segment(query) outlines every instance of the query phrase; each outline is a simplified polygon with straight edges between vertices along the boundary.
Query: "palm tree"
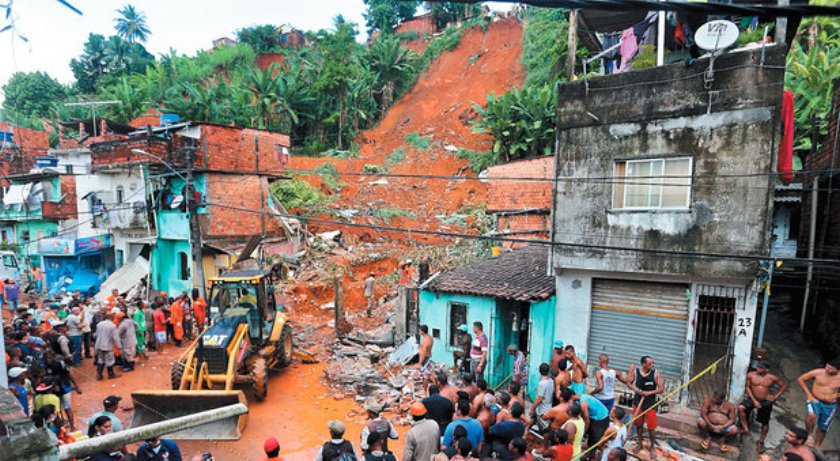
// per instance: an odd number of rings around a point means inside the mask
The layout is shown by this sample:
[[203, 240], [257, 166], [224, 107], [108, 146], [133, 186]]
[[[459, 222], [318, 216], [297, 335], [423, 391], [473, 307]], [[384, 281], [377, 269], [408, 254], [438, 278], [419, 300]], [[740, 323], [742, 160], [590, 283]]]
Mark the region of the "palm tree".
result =
[[128, 4], [116, 11], [120, 16], [115, 19], [115, 29], [119, 36], [131, 43], [140, 42], [146, 42], [151, 32], [146, 22], [146, 16], [144, 13], [137, 11], [133, 5]]
[[368, 52], [368, 64], [372, 72], [376, 75], [377, 85], [381, 88], [382, 96], [381, 100], [382, 106], [380, 110], [384, 113], [393, 102], [397, 83], [413, 71], [413, 66], [417, 59], [415, 53], [401, 46], [398, 39], [386, 37], [381, 37], [373, 42]]

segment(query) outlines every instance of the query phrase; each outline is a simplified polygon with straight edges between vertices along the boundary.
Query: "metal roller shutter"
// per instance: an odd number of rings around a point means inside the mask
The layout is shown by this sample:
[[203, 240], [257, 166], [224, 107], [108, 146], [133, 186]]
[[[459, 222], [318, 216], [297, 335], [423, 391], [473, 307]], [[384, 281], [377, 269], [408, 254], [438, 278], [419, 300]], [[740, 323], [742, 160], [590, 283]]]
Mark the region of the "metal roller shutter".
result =
[[638, 364], [640, 356], [649, 355], [655, 358], [657, 368], [665, 378], [679, 380], [682, 376], [685, 358], [688, 312], [689, 305], [688, 284], [675, 284], [597, 279], [593, 281], [592, 304], [588, 357], [589, 363], [596, 363], [598, 354], [609, 354], [611, 366], [626, 372], [631, 364]]

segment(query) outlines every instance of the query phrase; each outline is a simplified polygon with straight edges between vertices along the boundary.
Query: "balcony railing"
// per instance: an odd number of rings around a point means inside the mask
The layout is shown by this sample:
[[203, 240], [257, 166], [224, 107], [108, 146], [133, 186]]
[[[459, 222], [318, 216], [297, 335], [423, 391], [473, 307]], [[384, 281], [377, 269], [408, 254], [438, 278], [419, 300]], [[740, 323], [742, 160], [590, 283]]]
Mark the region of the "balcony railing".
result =
[[94, 227], [100, 229], [117, 229], [146, 228], [148, 221], [148, 215], [145, 202], [142, 201], [117, 203], [115, 202], [96, 205], [92, 209]]

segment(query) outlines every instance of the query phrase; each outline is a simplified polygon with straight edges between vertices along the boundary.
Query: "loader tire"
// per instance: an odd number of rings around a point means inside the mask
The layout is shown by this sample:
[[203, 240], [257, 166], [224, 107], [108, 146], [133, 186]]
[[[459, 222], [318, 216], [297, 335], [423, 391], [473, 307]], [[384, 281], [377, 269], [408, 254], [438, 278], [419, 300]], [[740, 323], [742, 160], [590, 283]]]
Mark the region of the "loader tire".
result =
[[250, 374], [253, 381], [252, 387], [253, 389], [254, 395], [257, 401], [263, 401], [266, 399], [268, 391], [268, 372], [265, 358], [257, 358], [251, 363]]
[[283, 327], [279, 341], [277, 346], [279, 366], [282, 367], [287, 367], [291, 365], [293, 357], [293, 338], [291, 328], [288, 324]]
[[171, 369], [171, 386], [173, 390], [179, 390], [182, 380], [185, 368], [184, 363], [180, 362], [173, 362]]

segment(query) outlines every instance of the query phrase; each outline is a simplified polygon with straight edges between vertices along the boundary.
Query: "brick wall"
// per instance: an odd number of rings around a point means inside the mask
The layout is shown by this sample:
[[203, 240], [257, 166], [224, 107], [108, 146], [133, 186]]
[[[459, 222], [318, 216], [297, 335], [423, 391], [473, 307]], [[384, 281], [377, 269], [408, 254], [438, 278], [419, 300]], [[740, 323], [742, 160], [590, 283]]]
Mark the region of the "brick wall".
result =
[[44, 219], [51, 220], [63, 220], [70, 219], [89, 220], [92, 216], [77, 216], [76, 176], [72, 175], [62, 175], [59, 177], [61, 200], [58, 202], [46, 201], [42, 202], [42, 211]]
[[[144, 136], [134, 138], [103, 143], [96, 143], [91, 145], [92, 154], [91, 159], [93, 167], [132, 163], [140, 163], [147, 162], [154, 163], [159, 160], [149, 156], [133, 153], [135, 148], [166, 160], [176, 166], [185, 166], [183, 152], [178, 152], [178, 147], [183, 144], [177, 140], [169, 141], [161, 138]], [[174, 154], [169, 153], [174, 150]]]
[[2, 176], [3, 185], [8, 185], [4, 178], [6, 175], [22, 174], [28, 173], [34, 166], [36, 157], [47, 155], [47, 152], [50, 147], [48, 133], [41, 131], [10, 125], [8, 122], [0, 122], [0, 131], [8, 132], [12, 132], [15, 143], [18, 147], [18, 152], [5, 152], [7, 155], [0, 156], [0, 176]]
[[201, 133], [202, 141], [196, 152], [196, 167], [208, 170], [271, 173], [282, 174], [285, 163], [283, 157], [276, 154], [277, 146], [290, 147], [290, 140], [288, 135], [259, 130], [210, 124], [201, 124]]
[[499, 180], [494, 181], [493, 178], [540, 178], [549, 179], [553, 177], [554, 156], [518, 161], [506, 164], [490, 167], [488, 171], [488, 211], [507, 211], [529, 209], [529, 208], [550, 209], [551, 205], [551, 182]]
[[[208, 204], [208, 214], [199, 216], [203, 235], [209, 238], [220, 237], [247, 236], [261, 233], [261, 220], [260, 185], [263, 184], [264, 190], [263, 198], [267, 197], [268, 191], [265, 178], [254, 175], [210, 174], [206, 175], [207, 185], [206, 200]], [[270, 214], [270, 210], [266, 207], [265, 222], [267, 235], [281, 233], [279, 222]]]

